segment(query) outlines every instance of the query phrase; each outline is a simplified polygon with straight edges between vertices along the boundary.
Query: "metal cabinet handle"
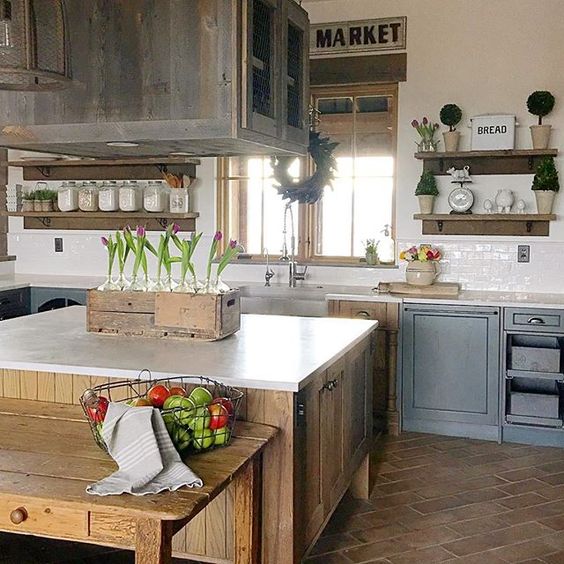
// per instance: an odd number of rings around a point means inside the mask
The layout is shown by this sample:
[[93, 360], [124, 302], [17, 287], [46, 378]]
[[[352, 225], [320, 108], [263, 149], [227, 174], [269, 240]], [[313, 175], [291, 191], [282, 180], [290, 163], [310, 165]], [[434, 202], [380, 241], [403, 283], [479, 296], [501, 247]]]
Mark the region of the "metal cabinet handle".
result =
[[371, 318], [370, 313], [364, 310], [361, 310], [356, 313], [356, 317], [361, 317], [366, 319], [370, 319]]
[[333, 391], [338, 385], [338, 380], [336, 379], [328, 381], [326, 384], [323, 385], [322, 390], [326, 389], [324, 390]]
[[530, 317], [527, 322], [528, 324], [539, 325], [544, 325], [545, 323], [545, 322], [542, 318], [536, 317]]
[[28, 515], [27, 510], [23, 507], [19, 507], [11, 512], [10, 515], [10, 519], [13, 524], [18, 525], [25, 521], [27, 519]]

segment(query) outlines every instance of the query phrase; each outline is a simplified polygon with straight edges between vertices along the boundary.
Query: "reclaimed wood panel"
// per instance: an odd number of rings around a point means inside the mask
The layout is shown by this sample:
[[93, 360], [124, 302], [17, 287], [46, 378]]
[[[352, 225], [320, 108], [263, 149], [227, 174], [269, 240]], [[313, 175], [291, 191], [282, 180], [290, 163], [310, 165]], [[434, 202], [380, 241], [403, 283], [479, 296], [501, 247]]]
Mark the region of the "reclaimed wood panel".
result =
[[50, 402], [55, 402], [55, 373], [44, 373], [42, 372], [37, 374], [37, 400], [41, 401]]

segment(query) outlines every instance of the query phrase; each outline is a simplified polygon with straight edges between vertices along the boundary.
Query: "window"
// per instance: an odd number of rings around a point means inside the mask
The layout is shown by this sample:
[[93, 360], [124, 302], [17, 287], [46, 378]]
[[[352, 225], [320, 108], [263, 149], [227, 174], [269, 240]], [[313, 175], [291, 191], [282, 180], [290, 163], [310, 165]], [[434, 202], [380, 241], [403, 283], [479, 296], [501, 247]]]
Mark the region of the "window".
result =
[[[394, 223], [394, 195], [397, 86], [380, 85], [369, 87], [318, 88], [312, 92], [312, 103], [320, 111], [318, 130], [340, 144], [335, 152], [339, 168], [332, 189], [326, 189], [323, 199], [315, 206], [293, 205], [291, 214], [284, 214], [285, 204], [276, 191], [269, 158], [257, 157], [219, 159], [218, 204], [220, 229], [241, 242], [251, 256], [261, 258], [267, 248], [273, 258], [282, 253], [284, 242], [291, 248], [292, 216], [296, 255], [300, 260], [324, 263], [359, 263], [364, 255], [364, 240], [379, 239], [385, 225]], [[305, 159], [296, 159], [289, 171], [296, 180], [309, 166]]]

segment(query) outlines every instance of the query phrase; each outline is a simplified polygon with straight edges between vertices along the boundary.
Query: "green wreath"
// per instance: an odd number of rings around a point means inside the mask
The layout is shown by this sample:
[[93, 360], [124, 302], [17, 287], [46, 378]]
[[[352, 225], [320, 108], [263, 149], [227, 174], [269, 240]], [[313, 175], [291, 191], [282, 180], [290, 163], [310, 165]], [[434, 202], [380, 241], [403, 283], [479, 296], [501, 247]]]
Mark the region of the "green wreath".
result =
[[274, 180], [278, 183], [277, 190], [284, 200], [288, 199], [290, 203], [297, 201], [303, 204], [314, 204], [322, 198], [325, 187], [332, 185], [337, 167], [336, 159], [333, 153], [339, 143], [330, 141], [328, 137], [321, 137], [320, 132], [310, 131], [308, 151], [316, 167], [313, 175], [301, 181], [296, 182], [289, 174], [288, 169], [296, 157], [286, 157], [272, 156], [271, 161]]

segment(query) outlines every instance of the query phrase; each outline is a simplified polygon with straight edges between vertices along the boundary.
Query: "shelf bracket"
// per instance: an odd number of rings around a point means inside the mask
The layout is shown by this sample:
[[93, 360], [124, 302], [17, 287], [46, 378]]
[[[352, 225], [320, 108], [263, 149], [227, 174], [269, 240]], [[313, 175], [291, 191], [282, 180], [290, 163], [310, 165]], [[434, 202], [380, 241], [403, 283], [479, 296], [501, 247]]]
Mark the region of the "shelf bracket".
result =
[[531, 233], [533, 228], [533, 222], [531, 221], [527, 221], [526, 224], [526, 229], [527, 233]]
[[528, 168], [530, 171], [534, 170], [534, 158], [533, 156], [529, 156], [528, 159]]
[[440, 219], [437, 223], [438, 230], [441, 234], [443, 232], [444, 224], [445, 223], [441, 220]]
[[49, 217], [38, 217], [38, 219], [45, 227], [49, 227], [51, 224], [51, 218]]
[[167, 218], [159, 217], [161, 218], [156, 218], [156, 220], [163, 229], [165, 229], [168, 227], [169, 223], [169, 219]]
[[49, 166], [38, 166], [37, 169], [43, 177], [48, 178], [51, 176], [51, 170]]
[[167, 165], [163, 164], [158, 164], [160, 165], [156, 165], [161, 174], [165, 174], [168, 172], [168, 168]]
[[444, 172], [445, 168], [444, 159], [442, 158], [440, 159], [439, 160], [439, 168], [441, 172]]

